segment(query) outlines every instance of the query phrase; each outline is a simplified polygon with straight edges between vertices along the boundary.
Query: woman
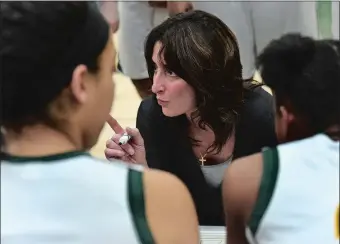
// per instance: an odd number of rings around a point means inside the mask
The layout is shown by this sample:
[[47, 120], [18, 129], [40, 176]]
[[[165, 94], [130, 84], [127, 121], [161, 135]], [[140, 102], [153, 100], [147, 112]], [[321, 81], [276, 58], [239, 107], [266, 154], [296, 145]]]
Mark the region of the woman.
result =
[[258, 85], [242, 80], [242, 69], [237, 41], [234, 35], [224, 23], [213, 15], [200, 11], [194, 11], [174, 16], [152, 30], [147, 38], [145, 48], [145, 55], [149, 74], [153, 79], [152, 91], [155, 95], [141, 103], [137, 118], [137, 126], [144, 141], [141, 145], [135, 141], [141, 141], [139, 137], [133, 138], [128, 145], [119, 146], [118, 141], [123, 131], [115, 130], [117, 134], [107, 143], [106, 158], [116, 157], [128, 162], [135, 162], [147, 164], [151, 168], [162, 169], [175, 174], [186, 184], [193, 196], [201, 225], [224, 225], [221, 191], [220, 187], [224, 170], [232, 160], [244, 156], [260, 151], [264, 146], [271, 146], [276, 144], [272, 107], [272, 97]]
[[[2, 124], [4, 131], [4, 142], [1, 154], [1, 242], [17, 244], [36, 243], [162, 243], [195, 244], [199, 242], [198, 233], [198, 223], [194, 206], [189, 193], [179, 180], [167, 173], [152, 170], [148, 171], [119, 164], [108, 164], [92, 157], [86, 151], [95, 144], [111, 108], [113, 97], [113, 88], [112, 76], [114, 51], [111, 30], [95, 6], [91, 7], [87, 2], [1, 2], [0, 14], [2, 18], [0, 56], [2, 62], [1, 77], [1, 85], [5, 92], [1, 93], [2, 115]], [[179, 200], [173, 202], [173, 197]]]

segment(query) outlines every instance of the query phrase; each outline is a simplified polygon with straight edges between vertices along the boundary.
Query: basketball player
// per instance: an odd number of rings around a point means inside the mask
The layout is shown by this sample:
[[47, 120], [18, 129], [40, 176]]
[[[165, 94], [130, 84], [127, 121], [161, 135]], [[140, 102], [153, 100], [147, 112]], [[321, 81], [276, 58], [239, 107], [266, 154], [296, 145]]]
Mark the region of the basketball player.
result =
[[324, 244], [334, 244], [339, 243], [338, 229], [339, 211], [339, 149], [340, 127], [340, 42], [331, 40], [315, 40], [295, 34], [288, 34], [279, 39], [272, 41], [258, 58], [261, 73], [265, 83], [272, 89], [276, 102], [276, 127], [278, 139], [284, 143], [274, 148], [266, 149], [261, 153], [246, 157], [235, 161], [226, 171], [223, 186], [224, 201], [227, 225], [227, 244], [236, 244], [254, 243], [261, 244], [299, 244], [303, 243]]
[[[107, 23], [97, 9], [86, 2], [13, 2], [1, 2], [0, 13], [2, 22], [0, 35], [1, 78], [1, 123], [4, 136], [1, 153], [1, 243], [22, 244], [55, 243], [64, 244], [117, 244], [121, 243], [134, 244], [140, 243], [195, 244], [199, 243], [198, 232], [198, 223], [194, 206], [187, 189], [176, 177], [164, 172], [145, 169], [141, 166], [127, 166], [117, 161], [109, 163], [94, 158], [87, 152], [96, 142], [111, 109], [114, 88], [112, 80], [113, 58], [113, 45], [111, 31]], [[128, 132], [133, 136], [136, 131], [132, 130]]]

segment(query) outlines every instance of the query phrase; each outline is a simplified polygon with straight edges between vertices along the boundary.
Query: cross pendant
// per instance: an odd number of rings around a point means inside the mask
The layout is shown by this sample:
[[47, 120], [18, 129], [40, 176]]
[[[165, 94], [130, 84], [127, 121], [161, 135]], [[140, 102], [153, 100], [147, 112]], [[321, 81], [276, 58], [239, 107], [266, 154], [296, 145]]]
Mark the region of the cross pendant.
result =
[[206, 161], [206, 160], [202, 155], [201, 158], [198, 160], [200, 161], [202, 166], [204, 166], [204, 164]]

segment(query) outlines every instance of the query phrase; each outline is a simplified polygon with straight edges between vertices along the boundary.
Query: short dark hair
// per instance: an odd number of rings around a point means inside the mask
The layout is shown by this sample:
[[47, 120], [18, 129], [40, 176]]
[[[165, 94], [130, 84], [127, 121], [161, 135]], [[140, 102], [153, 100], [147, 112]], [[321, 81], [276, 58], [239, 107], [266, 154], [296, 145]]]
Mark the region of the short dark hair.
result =
[[275, 95], [277, 107], [284, 105], [290, 104], [295, 114], [306, 121], [311, 133], [321, 133], [333, 125], [339, 125], [340, 119], [340, 41], [336, 40], [317, 40], [297, 34], [287, 34], [269, 44], [258, 58], [257, 64], [260, 69], [263, 80], [273, 91]]
[[206, 126], [210, 127], [213, 131], [215, 135], [215, 141], [210, 150], [217, 149], [218, 153], [234, 131], [243, 102], [243, 89], [242, 68], [238, 44], [234, 33], [218, 18], [211, 14], [201, 11], [196, 10], [178, 14], [166, 20], [161, 24], [153, 29], [147, 37], [145, 47], [145, 55], [149, 76], [152, 78], [154, 74], [155, 65], [152, 59], [154, 45], [159, 41], [162, 45], [161, 54], [164, 54], [164, 58], [167, 68], [184, 80], [194, 89], [196, 97], [197, 111], [192, 114], [192, 119], [198, 119], [198, 123], [202, 130]]
[[90, 5], [86, 2], [24, 2], [2, 2], [0, 10], [1, 22], [1, 33], [0, 58], [2, 63], [1, 72], [1, 114], [2, 124], [5, 128], [18, 132], [25, 126], [40, 123], [53, 124], [49, 109], [51, 102], [58, 97], [69, 84], [72, 79], [72, 73], [75, 67], [80, 64], [85, 64], [90, 72], [98, 72], [98, 61], [100, 53], [93, 54], [82, 63], [63, 62], [62, 58], [71, 51], [71, 44], [85, 24], [88, 16]]

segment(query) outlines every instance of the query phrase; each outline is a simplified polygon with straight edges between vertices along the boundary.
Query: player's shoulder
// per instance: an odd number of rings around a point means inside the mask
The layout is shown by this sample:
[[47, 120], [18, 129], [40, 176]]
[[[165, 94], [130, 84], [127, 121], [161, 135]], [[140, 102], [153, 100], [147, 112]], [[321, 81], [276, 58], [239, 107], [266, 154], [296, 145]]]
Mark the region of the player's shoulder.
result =
[[[263, 166], [263, 153], [258, 153], [252, 155], [237, 159], [226, 169], [222, 185], [222, 189], [223, 199], [225, 206], [226, 212], [237, 212], [248, 218], [257, 199], [257, 196], [261, 182]], [[248, 206], [249, 208], [243, 207]]]
[[149, 169], [144, 171], [144, 182], [146, 186], [152, 188], [155, 192], [162, 192], [166, 191], [168, 197], [171, 195], [178, 195], [176, 196], [184, 195], [188, 194], [188, 191], [186, 187], [182, 181], [174, 175], [170, 173], [164, 171], [153, 169]]
[[184, 184], [175, 176], [166, 172], [150, 169], [152, 170], [145, 170], [143, 174], [146, 200], [146, 210], [150, 227], [157, 243], [195, 244], [199, 242], [199, 226], [194, 203], [188, 190]]
[[263, 158], [263, 153], [261, 152], [259, 153], [258, 153], [243, 157], [237, 159], [227, 168], [224, 176], [225, 180], [230, 181], [234, 181], [240, 179], [244, 179], [244, 180], [251, 178], [257, 174], [257, 172], [262, 170]]
[[[249, 197], [248, 192], [256, 189], [261, 179], [262, 174], [263, 162], [263, 153], [257, 153], [255, 154], [240, 158], [232, 162], [232, 163], [226, 170], [224, 175], [223, 184], [223, 192], [227, 194], [236, 199], [239, 198], [243, 199]], [[238, 195], [236, 196], [232, 195]]]

